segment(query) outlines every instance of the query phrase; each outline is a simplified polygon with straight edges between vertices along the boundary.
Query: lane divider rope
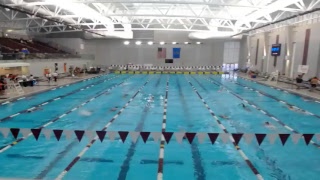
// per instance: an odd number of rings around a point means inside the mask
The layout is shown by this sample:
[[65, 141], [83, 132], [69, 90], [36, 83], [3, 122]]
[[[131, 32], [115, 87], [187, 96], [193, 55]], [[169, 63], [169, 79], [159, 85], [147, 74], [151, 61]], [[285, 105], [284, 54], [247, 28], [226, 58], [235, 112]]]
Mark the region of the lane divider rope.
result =
[[[57, 177], [56, 179], [62, 179], [72, 168], [80, 159], [90, 148], [99, 138], [98, 136], [95, 136], [93, 140], [77, 155], [68, 165]], [[139, 89], [130, 99], [118, 112], [103, 128], [101, 131], [106, 131], [107, 129], [119, 116], [129, 105], [133, 100], [141, 91], [149, 82], [150, 80], [149, 78], [143, 85], [143, 86], [139, 88]]]
[[[65, 116], [71, 113], [72, 112], [77, 110], [85, 105], [91, 101], [89, 100], [88, 100], [83, 103], [66, 112], [51, 120], [36, 128], [37, 129], [42, 129], [46, 127], [59, 120]], [[10, 144], [0, 148], [0, 153], [2, 153], [6, 151], [12, 147], [16, 145], [20, 142], [26, 139], [32, 135], [32, 133], [29, 133], [26, 137], [22, 137], [18, 139]], [[122, 82], [111, 87], [105, 91], [102, 92], [95, 96], [94, 98], [97, 98], [102, 95], [109, 92], [115, 88], [121, 85], [125, 82], [132, 78], [134, 76], [130, 76], [130, 77], [126, 79]], [[29, 109], [34, 109], [34, 107]]]
[[[290, 127], [278, 119], [273, 115], [265, 110], [264, 110], [259, 107], [255, 105], [254, 108], [258, 110], [260, 112], [264, 112], [263, 114], [269, 117], [291, 132], [299, 134], [299, 132]], [[251, 106], [255, 104], [251, 102], [250, 102], [247, 100], [246, 100], [237, 94], [233, 92], [232, 91], [231, 89], [216, 81], [214, 80], [215, 81], [210, 80], [212, 79], [206, 78], [205, 79], [214, 84], [218, 86], [222, 86], [227, 89], [228, 89], [227, 92], [233, 95], [247, 104], [251, 105]], [[310, 141], [310, 144], [314, 145], [315, 147], [320, 148], [320, 145], [314, 142], [315, 141]]]
[[[34, 95], [35, 94], [31, 94], [26, 96], [21, 97], [13, 98], [9, 101], [6, 101], [0, 104], [1, 105], [5, 105], [9, 103], [13, 103], [13, 102], [21, 100], [27, 98], [25, 97], [30, 97]], [[71, 84], [75, 84], [79, 82], [85, 82], [85, 81], [98, 78], [102, 76], [105, 76], [105, 74], [104, 74], [90, 78], [88, 78], [84, 80], [72, 82], [70, 84], [58, 86], [61, 87], [67, 87]], [[56, 88], [51, 88], [53, 89], [49, 89], [42, 91], [41, 92], [41, 93], [46, 92], [51, 90], [52, 91], [58, 89]]]
[[288, 91], [282, 88], [277, 87], [272, 85], [268, 85], [258, 81], [256, 81], [246, 78], [238, 76], [238, 78], [240, 78], [246, 81], [250, 81], [254, 83], [263, 85], [264, 86], [269, 87], [273, 89], [278, 89], [276, 90], [282, 91], [286, 93], [289, 93], [294, 95], [301, 96], [307, 98], [312, 98], [313, 101], [317, 103], [320, 103], [320, 101], [317, 99], [313, 97], [302, 94], [297, 93], [292, 91]]
[[163, 118], [162, 125], [162, 132], [160, 144], [159, 158], [158, 163], [158, 169], [157, 180], [162, 180], [163, 178], [163, 172], [164, 156], [165, 138], [163, 134], [166, 130], [167, 111], [167, 109], [168, 94], [169, 86], [169, 76], [167, 76], [166, 91], [164, 102]]
[[243, 87], [248, 89], [248, 87], [251, 91], [255, 91], [265, 96], [273, 99], [279, 102], [288, 106], [294, 107], [296, 109], [315, 117], [320, 118], [320, 116], [312, 113], [308, 111], [298, 107], [285, 101], [279, 99], [271, 95], [261, 91], [254, 88], [249, 87], [240, 83], [228, 80], [231, 82], [235, 84]]
[[[55, 99], [50, 99], [46, 101], [33, 106], [34, 108], [43, 106], [47, 104], [55, 101], [66, 97], [76, 93], [81, 91], [79, 90], [81, 89], [76, 89], [78, 90], [75, 90], [64, 95], [57, 97], [53, 98]], [[0, 122], [6, 121], [13, 117], [16, 117], [12, 115], [9, 116], [5, 117], [0, 119]], [[25, 110], [22, 110], [15, 114], [21, 115], [19, 114], [27, 113], [28, 111], [28, 109], [23, 109]], [[112, 77], [106, 80], [108, 80], [108, 81], [119, 77], [120, 76], [114, 76]], [[99, 81], [97, 82], [93, 83], [95, 84], [98, 84], [102, 82]], [[87, 87], [88, 88], [90, 88], [89, 84]]]
[[[245, 154], [240, 148], [238, 144], [237, 145], [234, 139], [230, 134], [229, 137], [229, 138], [232, 143], [233, 144], [235, 148], [239, 153], [251, 170], [255, 175], [257, 179], [262, 180], [263, 180], [263, 178], [261, 174], [258, 171], [253, 164], [248, 158]], [[189, 84], [201, 100], [211, 115], [216, 121], [219, 125], [219, 126], [225, 133], [229, 134], [229, 131], [223, 125], [219, 119], [215, 114], [214, 111], [213, 111], [202, 97], [193, 84], [185, 77]]]

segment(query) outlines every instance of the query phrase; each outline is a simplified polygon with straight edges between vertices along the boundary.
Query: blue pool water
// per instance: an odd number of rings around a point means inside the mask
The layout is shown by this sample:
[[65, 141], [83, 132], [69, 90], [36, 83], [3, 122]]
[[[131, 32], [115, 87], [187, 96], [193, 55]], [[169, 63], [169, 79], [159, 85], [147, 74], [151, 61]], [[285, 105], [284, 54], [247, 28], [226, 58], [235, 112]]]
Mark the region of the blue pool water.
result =
[[[300, 133], [318, 133], [320, 126], [320, 118], [319, 103], [288, 93], [232, 76], [198, 75], [123, 75], [109, 74], [87, 81], [77, 83], [61, 88], [34, 95], [25, 99], [0, 106], [0, 127], [17, 128], [38, 128], [46, 124], [45, 129], [62, 129], [66, 132], [73, 130], [83, 130], [100, 131], [117, 113], [120, 108], [126, 106], [119, 116], [108, 126], [107, 131], [140, 131], [161, 132], [163, 124], [164, 100], [168, 81], [168, 92], [166, 122], [166, 132], [189, 132], [224, 133], [222, 126], [230, 133], [293, 133], [285, 125]], [[123, 143], [117, 137], [113, 142], [106, 138], [102, 143], [98, 140], [86, 151], [67, 173], [63, 174], [63, 179], [156, 179], [158, 174], [158, 165], [160, 142], [154, 142], [151, 136], [145, 144], [140, 137], [134, 145], [129, 134], [127, 142]], [[213, 146], [207, 137], [202, 144], [195, 138], [191, 146], [186, 139], [180, 144], [172, 136], [172, 141], [164, 146], [163, 180], [180, 179], [192, 180], [217, 179], [239, 179], [248, 180], [257, 178], [242, 156], [235, 148], [232, 143], [223, 143], [219, 137]], [[49, 141], [42, 133], [37, 142], [33, 137], [29, 137], [11, 147], [6, 148], [15, 140], [10, 133], [5, 139], [0, 132], [0, 178], [47, 179], [56, 179], [90, 141], [85, 135], [80, 143], [73, 135], [71, 140], [67, 140], [64, 133], [59, 142], [52, 136]], [[278, 139], [271, 145], [267, 138], [259, 147], [254, 138], [249, 145], [244, 140], [240, 140], [239, 147], [264, 179], [286, 180], [301, 179], [317, 179], [320, 172], [320, 149], [313, 145], [306, 146], [302, 139], [295, 145], [290, 138], [284, 147]], [[229, 121], [218, 117], [223, 126], [219, 125], [199, 96], [204, 99], [208, 106], [217, 116], [222, 115], [229, 116]], [[313, 115], [291, 110], [278, 100], [291, 104], [314, 114]], [[244, 100], [249, 102], [250, 111], [246, 111], [240, 105]], [[39, 105], [40, 109], [30, 113], [24, 111]], [[273, 128], [263, 126], [266, 121], [270, 122]], [[151, 95], [155, 97], [151, 103], [147, 101]], [[117, 111], [109, 111], [116, 106], [120, 107]], [[20, 112], [16, 117], [7, 117]], [[252, 108], [253, 103], [258, 109]], [[275, 119], [280, 120], [283, 124], [279, 123]], [[314, 136], [313, 141], [318, 142]], [[192, 84], [199, 94], [193, 89]], [[51, 100], [60, 97], [61, 99]], [[21, 132], [18, 138], [22, 137]]]

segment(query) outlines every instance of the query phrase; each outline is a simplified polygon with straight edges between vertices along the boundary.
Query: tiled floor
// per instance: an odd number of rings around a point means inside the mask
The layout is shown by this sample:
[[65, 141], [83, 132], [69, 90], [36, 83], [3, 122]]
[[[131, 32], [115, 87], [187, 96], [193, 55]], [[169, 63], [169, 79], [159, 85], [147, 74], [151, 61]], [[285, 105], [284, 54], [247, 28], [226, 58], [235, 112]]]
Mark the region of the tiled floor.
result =
[[310, 92], [309, 89], [301, 89], [297, 90], [295, 85], [290, 84], [282, 82], [270, 81], [262, 81], [262, 78], [257, 78], [255, 79], [249, 78], [247, 74], [242, 73], [238, 73], [238, 76], [241, 77], [255, 81], [259, 81], [259, 82], [267, 85], [276, 87], [278, 88], [288, 90], [286, 91], [297, 93], [306, 96], [318, 99], [320, 100], [320, 91], [314, 90], [316, 91]]
[[20, 95], [19, 95], [16, 93], [11, 93], [7, 91], [6, 91], [4, 95], [0, 95], [0, 103], [4, 101], [7, 101], [13, 98], [15, 98], [21, 96], [26, 96], [26, 95], [39, 92], [54, 88], [60, 86], [68, 84], [79, 81], [85, 79], [87, 79], [98, 75], [94, 74], [96, 75], [91, 74], [87, 74], [82, 76], [71, 78], [73, 77], [67, 77], [59, 79], [58, 80], [57, 82], [51, 81], [50, 83], [47, 81], [42, 82], [38, 82], [38, 84], [32, 87], [22, 87], [24, 91], [24, 94]]

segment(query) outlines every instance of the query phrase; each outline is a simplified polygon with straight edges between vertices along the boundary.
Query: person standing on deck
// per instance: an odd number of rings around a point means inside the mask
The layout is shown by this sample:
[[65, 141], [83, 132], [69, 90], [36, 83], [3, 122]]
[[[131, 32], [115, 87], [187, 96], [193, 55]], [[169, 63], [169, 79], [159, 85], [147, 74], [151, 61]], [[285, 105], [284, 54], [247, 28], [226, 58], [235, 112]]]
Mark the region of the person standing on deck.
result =
[[57, 82], [58, 74], [59, 73], [55, 72], [53, 74], [54, 81]]

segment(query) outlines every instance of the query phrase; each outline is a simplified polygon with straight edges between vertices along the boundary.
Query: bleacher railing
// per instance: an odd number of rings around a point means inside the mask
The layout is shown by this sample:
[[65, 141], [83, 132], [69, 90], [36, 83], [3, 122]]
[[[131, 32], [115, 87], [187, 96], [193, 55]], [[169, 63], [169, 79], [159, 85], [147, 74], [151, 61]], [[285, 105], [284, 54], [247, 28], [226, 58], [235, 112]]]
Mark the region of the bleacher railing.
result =
[[32, 53], [28, 54], [18, 53], [2, 53], [2, 57], [0, 59], [3, 60], [21, 60], [40, 59], [59, 59], [74, 58], [81, 59], [94, 60], [95, 58], [95, 56], [91, 54], [74, 54], [56, 53]]

